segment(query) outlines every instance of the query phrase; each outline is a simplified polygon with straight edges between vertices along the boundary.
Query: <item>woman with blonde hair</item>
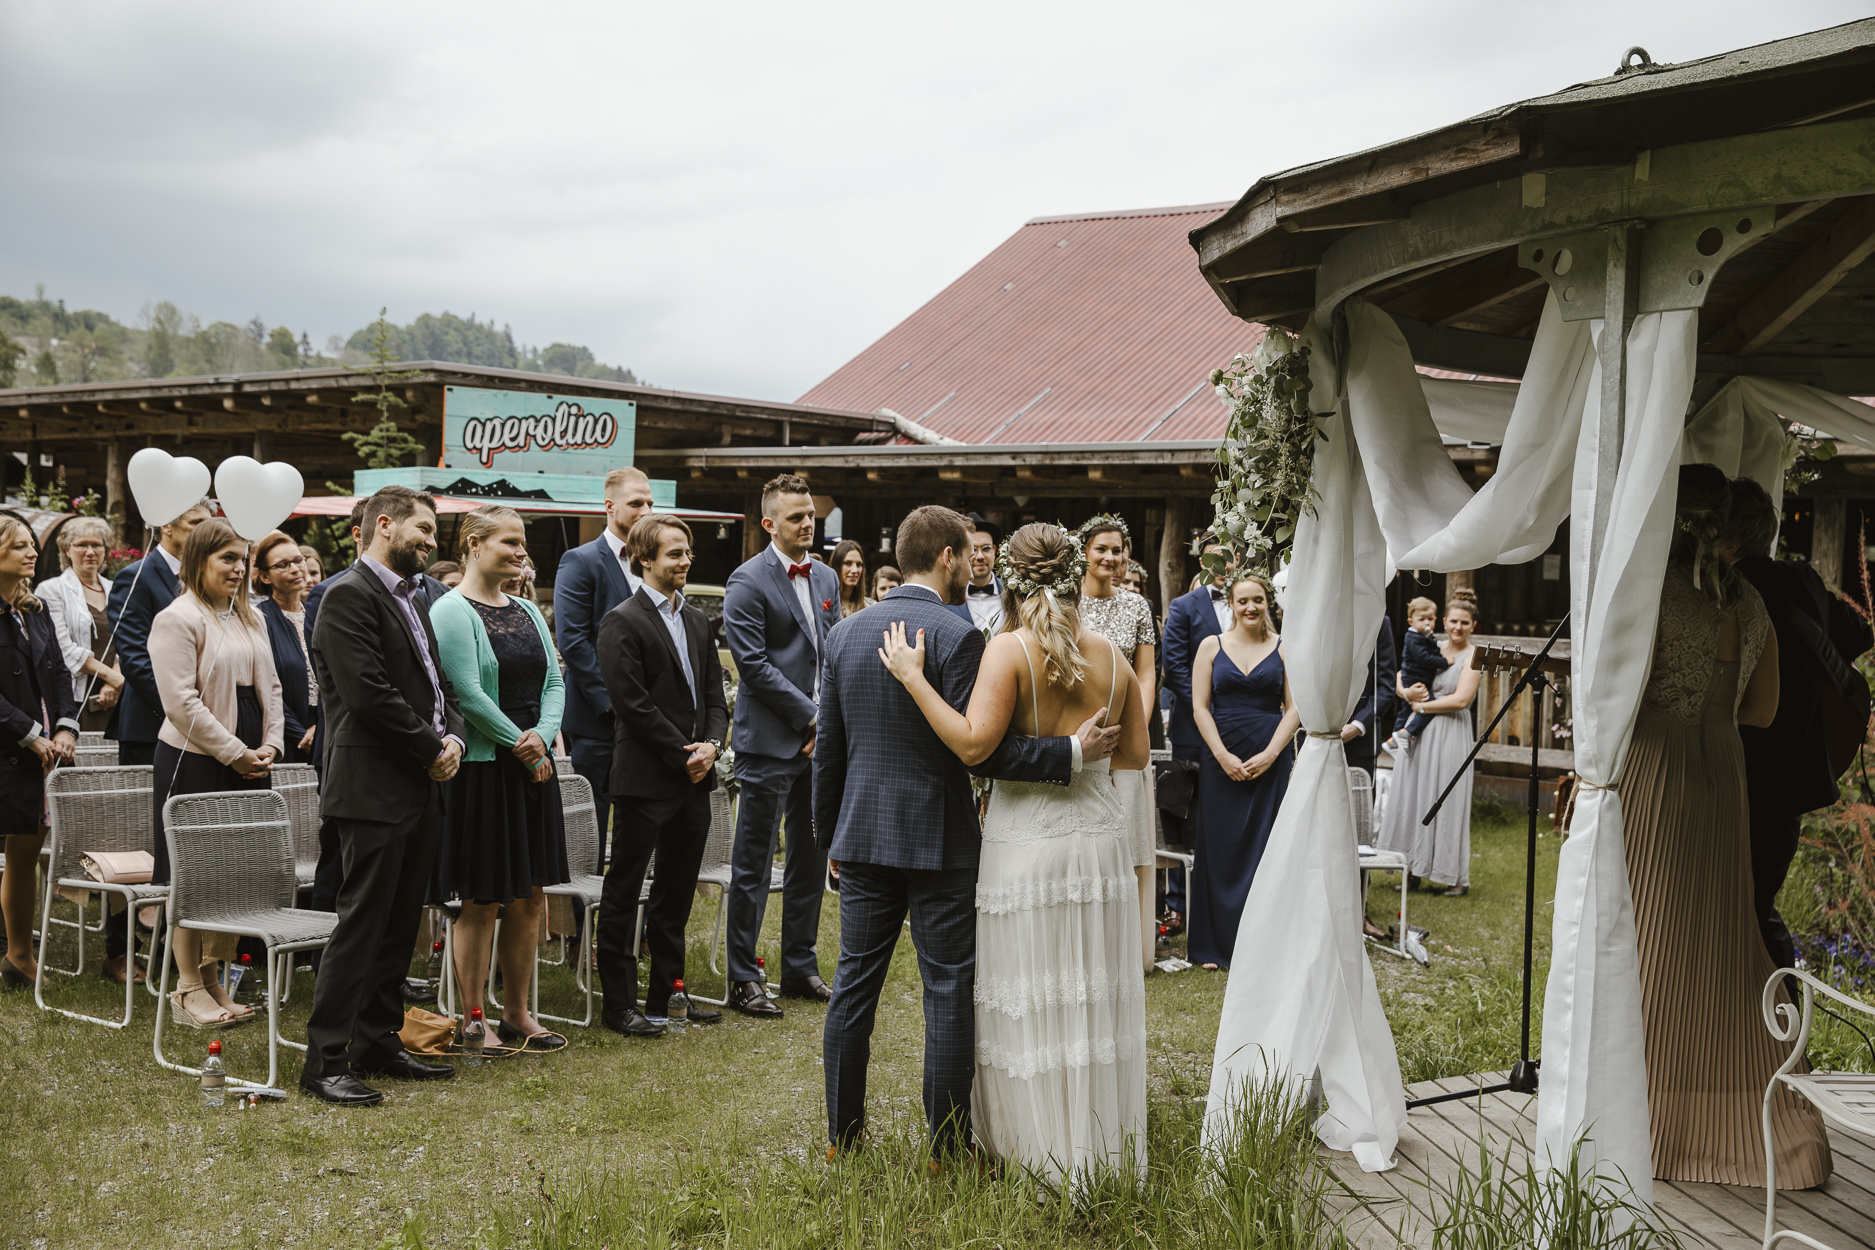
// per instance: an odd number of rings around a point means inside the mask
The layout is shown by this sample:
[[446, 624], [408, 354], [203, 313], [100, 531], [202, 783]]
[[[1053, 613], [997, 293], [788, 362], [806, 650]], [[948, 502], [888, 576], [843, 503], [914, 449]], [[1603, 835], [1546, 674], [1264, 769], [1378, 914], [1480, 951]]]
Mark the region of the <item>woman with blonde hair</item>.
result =
[[0, 983], [13, 990], [32, 984], [38, 974], [33, 942], [35, 888], [39, 853], [45, 834], [45, 776], [53, 767], [72, 760], [79, 730], [71, 680], [49, 612], [29, 588], [39, 552], [31, 528], [14, 516], [0, 513], [0, 841], [4, 844], [6, 867], [0, 881], [0, 910], [3, 914], [8, 947], [0, 962]]
[[118, 667], [106, 610], [112, 582], [100, 574], [108, 554], [111, 531], [109, 523], [98, 517], [74, 517], [59, 527], [57, 539], [65, 569], [55, 578], [49, 579], [37, 588], [54, 625], [64, 659], [71, 674], [74, 697], [78, 705], [81, 731], [100, 732], [108, 728], [125, 679]]
[[502, 1042], [538, 1052], [563, 1049], [567, 1039], [542, 1027], [529, 1011], [544, 887], [570, 881], [560, 792], [551, 751], [564, 707], [564, 687], [548, 626], [531, 598], [510, 588], [529, 574], [523, 518], [509, 507], [488, 503], [463, 516], [459, 536], [464, 576], [458, 587], [437, 601], [430, 615], [443, 668], [461, 702], [466, 742], [461, 768], [445, 786], [443, 832], [431, 891], [432, 901], [462, 900], [452, 948], [463, 1013], [483, 1004], [496, 914], [504, 910], [499, 957], [505, 1002], [497, 1033]]
[[1082, 626], [1078, 609], [1086, 563], [1079, 542], [1055, 525], [1030, 523], [1009, 538], [999, 570], [1005, 587], [1003, 630], [986, 647], [966, 714], [949, 705], [925, 676], [923, 633], [909, 643], [900, 622], [884, 635], [880, 655], [947, 747], [967, 762], [983, 760], [1010, 730], [1036, 737], [1067, 734], [1102, 710], [1122, 728], [1112, 759], [1083, 767], [1067, 786], [1000, 780], [992, 792], [983, 832], [976, 893], [975, 1036], [978, 1063], [970, 1116], [977, 1138], [992, 1155], [1013, 1160], [1050, 1180], [1082, 1180], [1096, 1168], [1144, 1169], [1146, 1116], [1144, 990], [1132, 855], [1111, 770], [1139, 770], [1149, 761], [1145, 717], [1137, 680], [1114, 644]]
[[266, 624], [276, 671], [281, 684], [287, 748], [281, 763], [307, 763], [313, 760], [319, 690], [310, 658], [305, 606], [307, 561], [298, 545], [286, 534], [276, 529], [261, 539], [253, 548], [253, 590], [260, 596], [258, 610]]
[[[270, 768], [283, 755], [285, 728], [282, 695], [265, 624], [249, 603], [248, 545], [224, 519], [210, 517], [194, 527], [183, 546], [177, 598], [154, 618], [149, 641], [150, 660], [165, 716], [155, 747], [152, 796], [155, 834], [155, 884], [168, 883], [171, 868], [163, 818], [164, 803], [172, 796], [270, 787]], [[170, 942], [179, 976], [170, 1004], [173, 1021], [189, 1028], [216, 1028], [250, 1018], [254, 1009], [233, 1003], [217, 978], [203, 973], [219, 956], [205, 952], [202, 932], [172, 927]]]
[[1209, 752], [1201, 757], [1194, 813], [1194, 860], [1187, 917], [1190, 959], [1210, 971], [1230, 967], [1241, 916], [1286, 789], [1293, 757], [1290, 747], [1301, 720], [1289, 692], [1281, 638], [1274, 625], [1275, 586], [1261, 574], [1243, 573], [1230, 582], [1227, 592], [1233, 627], [1201, 642], [1194, 657], [1191, 695], [1193, 720]]

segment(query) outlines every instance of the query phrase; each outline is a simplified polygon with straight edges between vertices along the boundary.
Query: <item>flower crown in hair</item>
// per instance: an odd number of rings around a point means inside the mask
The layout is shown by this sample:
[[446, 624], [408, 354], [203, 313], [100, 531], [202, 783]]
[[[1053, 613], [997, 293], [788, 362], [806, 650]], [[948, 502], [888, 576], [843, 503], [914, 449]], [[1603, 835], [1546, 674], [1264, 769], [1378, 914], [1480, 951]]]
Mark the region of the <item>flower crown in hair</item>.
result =
[[1089, 537], [1096, 532], [1116, 530], [1129, 542], [1131, 537], [1129, 528], [1122, 518], [1114, 514], [1098, 514], [1088, 520], [1071, 535], [1079, 545], [1084, 547]]
[[1072, 543], [1075, 534], [1057, 523], [1056, 527], [1070, 542], [1072, 557], [1066, 570], [1055, 580], [1046, 582], [1017, 574], [1013, 568], [1010, 555], [1010, 539], [1005, 539], [999, 550], [998, 570], [1006, 587], [1022, 599], [1045, 591], [1055, 596], [1078, 594], [1088, 568], [1086, 559], [1079, 545]]

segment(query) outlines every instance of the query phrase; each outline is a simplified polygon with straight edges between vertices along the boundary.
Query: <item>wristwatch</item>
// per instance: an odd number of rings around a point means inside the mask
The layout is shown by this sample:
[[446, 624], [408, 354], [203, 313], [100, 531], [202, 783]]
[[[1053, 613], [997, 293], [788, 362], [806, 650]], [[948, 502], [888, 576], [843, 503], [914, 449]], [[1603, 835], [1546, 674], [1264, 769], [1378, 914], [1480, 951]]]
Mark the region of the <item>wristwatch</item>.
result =
[[717, 738], [713, 738], [704, 740], [715, 749], [716, 754], [720, 756], [723, 752], [724, 748], [724, 744], [722, 740]]

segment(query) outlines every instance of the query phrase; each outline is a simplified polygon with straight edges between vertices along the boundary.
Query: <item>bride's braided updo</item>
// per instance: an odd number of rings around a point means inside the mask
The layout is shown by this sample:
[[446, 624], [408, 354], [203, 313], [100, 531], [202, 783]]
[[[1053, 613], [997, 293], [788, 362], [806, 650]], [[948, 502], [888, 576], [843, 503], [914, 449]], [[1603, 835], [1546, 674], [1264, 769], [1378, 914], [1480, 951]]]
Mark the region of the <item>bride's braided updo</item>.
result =
[[1079, 589], [1087, 564], [1079, 544], [1058, 526], [1045, 523], [1032, 523], [1017, 530], [1004, 545], [1001, 555], [1002, 575], [1006, 586], [1004, 631], [1026, 626], [1035, 636], [1043, 656], [1044, 679], [1050, 684], [1066, 687], [1078, 684], [1085, 678], [1085, 663], [1078, 646], [1080, 623], [1078, 612]]

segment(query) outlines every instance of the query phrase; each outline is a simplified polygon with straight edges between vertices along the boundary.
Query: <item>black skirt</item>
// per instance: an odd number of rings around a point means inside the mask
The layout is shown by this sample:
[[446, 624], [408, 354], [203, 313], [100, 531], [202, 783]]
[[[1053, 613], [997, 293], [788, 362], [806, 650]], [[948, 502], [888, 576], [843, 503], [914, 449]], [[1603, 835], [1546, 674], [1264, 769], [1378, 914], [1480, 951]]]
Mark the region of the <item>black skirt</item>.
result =
[[439, 903], [452, 899], [501, 904], [533, 894], [537, 887], [570, 881], [560, 789], [555, 775], [542, 782], [531, 781], [528, 770], [505, 748], [498, 748], [495, 761], [465, 762], [444, 788], [444, 828], [428, 901]]
[[[153, 795], [155, 842], [152, 884], [170, 883], [170, 860], [162, 812], [167, 799], [174, 796], [272, 788], [267, 775], [253, 780], [243, 779], [234, 769], [205, 754], [186, 751], [159, 740], [155, 745]], [[248, 748], [258, 750], [264, 741], [264, 711], [253, 686], [238, 686], [235, 736]]]

